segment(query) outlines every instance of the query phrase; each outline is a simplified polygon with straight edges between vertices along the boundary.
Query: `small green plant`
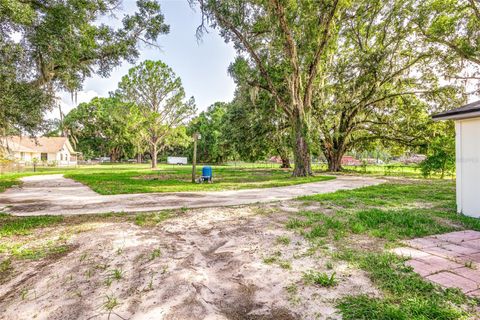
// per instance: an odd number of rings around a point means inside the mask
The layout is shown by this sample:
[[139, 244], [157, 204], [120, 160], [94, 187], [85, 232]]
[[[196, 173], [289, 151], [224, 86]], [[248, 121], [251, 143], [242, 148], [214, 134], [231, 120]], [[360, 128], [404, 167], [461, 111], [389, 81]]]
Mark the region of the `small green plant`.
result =
[[278, 260], [278, 264], [282, 269], [286, 269], [290, 270], [292, 268], [291, 265], [290, 261], [284, 260], [280, 260], [279, 262]]
[[473, 261], [469, 260], [471, 261], [467, 261], [464, 263], [465, 267], [472, 269], [474, 269], [474, 266]]
[[300, 302], [300, 298], [298, 295], [298, 288], [296, 284], [294, 283], [293, 283], [284, 288], [288, 294], [288, 298], [289, 302], [293, 305], [298, 305]]
[[29, 291], [29, 290], [25, 288], [21, 290], [20, 295], [21, 299], [24, 300], [27, 298]]
[[[11, 259], [6, 259], [0, 262], [0, 276], [3, 273], [7, 273], [13, 269], [11, 262]], [[1, 280], [1, 276], [0, 278]]]
[[122, 279], [123, 277], [123, 271], [120, 269], [116, 269], [112, 270], [112, 275], [111, 275], [113, 279], [118, 280]]
[[111, 311], [116, 307], [119, 305], [118, 301], [116, 297], [110, 295], [106, 295], [106, 300], [103, 306], [104, 306], [105, 309], [110, 312]]
[[287, 236], [278, 236], [276, 239], [277, 244], [289, 245], [291, 242], [290, 238]]
[[277, 262], [281, 256], [281, 252], [280, 251], [276, 251], [270, 256], [265, 257], [263, 260], [264, 263], [267, 264], [271, 264]]
[[330, 260], [326, 262], [326, 267], [328, 270], [332, 270], [333, 269], [333, 265], [332, 260], [331, 262]]
[[158, 247], [157, 249], [154, 249], [151, 253], [150, 258], [149, 260], [151, 261], [161, 256], [161, 251]]
[[324, 287], [332, 287], [337, 285], [337, 281], [335, 275], [337, 274], [333, 273], [329, 276], [328, 274], [324, 272], [308, 271], [303, 274], [303, 279], [306, 284], [313, 284], [318, 285]]

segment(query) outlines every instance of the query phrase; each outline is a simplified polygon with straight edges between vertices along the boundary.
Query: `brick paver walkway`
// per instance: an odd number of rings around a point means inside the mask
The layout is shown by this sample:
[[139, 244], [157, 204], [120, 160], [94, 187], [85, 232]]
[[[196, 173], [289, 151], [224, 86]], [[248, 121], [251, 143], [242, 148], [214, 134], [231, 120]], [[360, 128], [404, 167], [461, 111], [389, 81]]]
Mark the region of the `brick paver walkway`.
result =
[[480, 297], [480, 232], [467, 230], [432, 236], [405, 241], [403, 243], [409, 247], [397, 248], [393, 250], [396, 253], [411, 258], [406, 264], [413, 267], [414, 271], [427, 279], [444, 287], [453, 287], [458, 288], [468, 295], [474, 297]]

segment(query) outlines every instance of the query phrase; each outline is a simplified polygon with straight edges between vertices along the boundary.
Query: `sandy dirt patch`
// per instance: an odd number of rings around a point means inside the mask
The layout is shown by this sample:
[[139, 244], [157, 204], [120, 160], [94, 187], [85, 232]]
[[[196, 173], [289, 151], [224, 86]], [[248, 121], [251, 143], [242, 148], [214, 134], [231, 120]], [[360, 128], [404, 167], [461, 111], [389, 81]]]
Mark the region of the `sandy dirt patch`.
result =
[[[193, 319], [340, 319], [334, 303], [341, 297], [352, 294], [379, 295], [364, 273], [340, 262], [333, 261], [333, 269], [327, 269], [328, 252], [336, 249], [330, 246], [314, 247], [302, 237], [285, 229], [284, 224], [292, 213], [270, 205], [261, 206], [191, 210], [152, 228], [142, 228], [130, 222], [105, 222], [85, 223], [85, 228], [79, 225], [66, 241], [71, 250], [62, 256], [36, 261], [15, 261], [14, 274], [0, 288], [0, 319]], [[335, 272], [339, 283], [336, 287], [328, 288], [304, 284], [302, 273], [310, 270], [330, 273]], [[38, 237], [58, 237], [67, 226], [61, 226], [48, 231], [38, 231]], [[283, 209], [289, 206], [282, 202]]]

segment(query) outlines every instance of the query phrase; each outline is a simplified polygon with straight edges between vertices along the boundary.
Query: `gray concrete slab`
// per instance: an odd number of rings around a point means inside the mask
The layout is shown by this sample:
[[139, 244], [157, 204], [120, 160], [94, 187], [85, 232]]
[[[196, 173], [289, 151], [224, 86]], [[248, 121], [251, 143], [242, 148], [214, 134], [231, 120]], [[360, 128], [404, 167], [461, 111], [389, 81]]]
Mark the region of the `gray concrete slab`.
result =
[[188, 208], [231, 206], [287, 200], [307, 195], [326, 193], [381, 184], [384, 180], [369, 177], [347, 176], [339, 176], [333, 180], [283, 187], [227, 191], [205, 192], [159, 193], [107, 195], [99, 195], [83, 184], [59, 175], [39, 175], [22, 178], [23, 183], [21, 187], [14, 187], [0, 194], [0, 210], [14, 215], [42, 215], [46, 214], [61, 215], [90, 214], [112, 212], [139, 212], [154, 211], [187, 207]]

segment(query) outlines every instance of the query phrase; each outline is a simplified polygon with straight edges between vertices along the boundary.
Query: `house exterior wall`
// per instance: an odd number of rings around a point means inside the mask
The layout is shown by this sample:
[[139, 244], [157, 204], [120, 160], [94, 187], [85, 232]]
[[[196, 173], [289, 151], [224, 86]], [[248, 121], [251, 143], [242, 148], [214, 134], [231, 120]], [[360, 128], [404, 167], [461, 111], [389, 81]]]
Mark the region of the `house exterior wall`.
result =
[[[47, 153], [47, 163], [50, 164], [55, 163], [58, 165], [63, 166], [76, 165], [77, 161], [76, 156], [71, 154], [68, 148], [63, 148], [60, 152], [54, 153]], [[36, 158], [41, 162], [41, 157], [42, 153], [38, 152], [18, 152], [16, 151], [11, 155], [21, 163], [32, 164], [33, 159]]]
[[457, 196], [457, 209], [459, 213], [474, 217], [480, 217], [480, 128], [480, 118], [473, 118], [475, 119], [456, 120], [456, 156]]

